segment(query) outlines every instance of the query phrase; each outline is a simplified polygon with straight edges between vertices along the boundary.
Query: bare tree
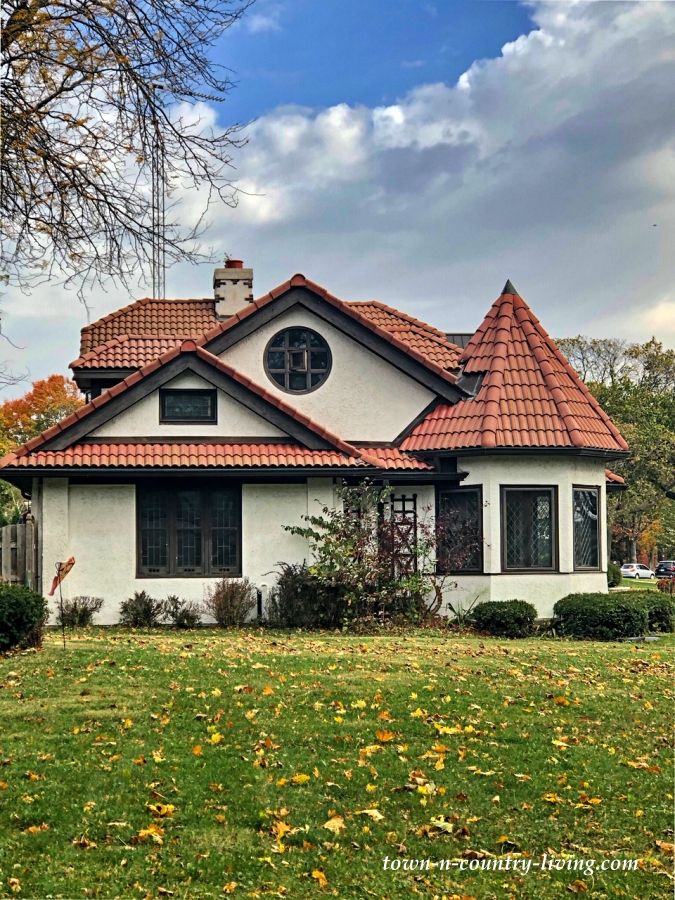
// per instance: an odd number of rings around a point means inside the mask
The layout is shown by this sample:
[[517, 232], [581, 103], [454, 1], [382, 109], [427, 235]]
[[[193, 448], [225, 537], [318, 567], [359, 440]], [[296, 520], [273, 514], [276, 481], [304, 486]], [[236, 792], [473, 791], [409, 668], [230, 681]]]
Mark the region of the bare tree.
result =
[[168, 262], [201, 258], [196, 240], [201, 226], [169, 221], [158, 236], [151, 209], [149, 167], [154, 152], [163, 158], [167, 181], [204, 194], [205, 208], [214, 199], [234, 206], [236, 197], [231, 178], [231, 151], [242, 144], [241, 125], [213, 129], [198, 120], [200, 104], [222, 102], [232, 85], [227, 70], [209, 56], [222, 33], [238, 21], [252, 0], [1, 0], [2, 134], [0, 141], [0, 264], [12, 283], [26, 288], [40, 279], [61, 273], [66, 283], [83, 288], [111, 277], [126, 285], [147, 267], [154, 241], [162, 240]]

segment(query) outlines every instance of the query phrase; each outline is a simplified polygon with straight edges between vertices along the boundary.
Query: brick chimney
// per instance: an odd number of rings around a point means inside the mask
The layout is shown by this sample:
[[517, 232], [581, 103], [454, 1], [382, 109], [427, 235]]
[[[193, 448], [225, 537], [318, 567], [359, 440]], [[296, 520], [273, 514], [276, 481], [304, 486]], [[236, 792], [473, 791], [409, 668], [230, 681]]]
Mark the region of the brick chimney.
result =
[[214, 294], [216, 302], [215, 307], [216, 316], [220, 319], [225, 319], [246, 308], [253, 300], [252, 286], [253, 278], [253, 270], [249, 268], [244, 268], [241, 260], [228, 259], [224, 267], [215, 269], [213, 279]]

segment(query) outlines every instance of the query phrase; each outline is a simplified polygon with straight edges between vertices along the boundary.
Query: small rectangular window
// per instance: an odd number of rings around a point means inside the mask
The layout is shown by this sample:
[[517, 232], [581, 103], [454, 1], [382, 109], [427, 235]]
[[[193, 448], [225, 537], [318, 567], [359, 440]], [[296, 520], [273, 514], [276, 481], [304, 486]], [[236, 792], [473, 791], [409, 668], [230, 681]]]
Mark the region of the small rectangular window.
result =
[[599, 569], [599, 489], [595, 487], [574, 487], [573, 492], [574, 561], [574, 569]]
[[502, 570], [528, 570], [555, 571], [557, 566], [556, 504], [556, 487], [502, 487], [501, 495], [502, 509]]
[[444, 573], [465, 572], [482, 572], [482, 500], [480, 487], [468, 487], [443, 490], [439, 491], [437, 506], [437, 529], [438, 563], [439, 571]]
[[160, 423], [180, 423], [189, 424], [206, 423], [215, 424], [217, 420], [217, 398], [215, 389], [165, 389], [160, 391]]

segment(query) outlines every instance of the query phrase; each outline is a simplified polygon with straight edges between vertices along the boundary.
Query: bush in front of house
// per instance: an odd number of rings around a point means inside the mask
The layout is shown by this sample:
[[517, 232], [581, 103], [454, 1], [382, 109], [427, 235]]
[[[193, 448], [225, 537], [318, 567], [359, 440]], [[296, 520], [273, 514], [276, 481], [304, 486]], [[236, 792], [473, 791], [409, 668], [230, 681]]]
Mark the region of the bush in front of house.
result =
[[537, 613], [536, 608], [530, 603], [520, 600], [511, 600], [507, 601], [487, 601], [479, 604], [469, 613], [468, 620], [478, 630], [496, 636], [512, 638], [526, 637], [532, 634]]
[[342, 626], [347, 612], [347, 601], [340, 587], [327, 584], [311, 572], [306, 564], [279, 563], [279, 577], [268, 601], [267, 616], [269, 623], [277, 627], [288, 628], [334, 628]]
[[48, 618], [48, 606], [45, 598], [23, 586], [4, 583], [0, 583], [0, 653], [16, 648], [23, 649], [41, 646], [44, 628]]
[[675, 631], [675, 598], [655, 591], [633, 592], [632, 599], [642, 604], [647, 613], [649, 631], [669, 633]]
[[569, 595], [554, 604], [554, 627], [559, 634], [572, 637], [599, 640], [614, 640], [644, 635], [649, 627], [649, 615], [645, 604], [640, 596], [634, 597], [629, 594], [582, 593]]
[[672, 597], [675, 593], [675, 577], [671, 577], [669, 578], [664, 578], [658, 579], [657, 584], [657, 588], [659, 592], [663, 593], [668, 594]]
[[201, 620], [201, 614], [199, 606], [195, 602], [182, 599], [175, 595], [169, 595], [164, 602], [164, 617], [168, 624], [176, 628], [183, 629], [192, 629], [198, 626]]
[[234, 579], [223, 578], [213, 586], [207, 588], [203, 604], [203, 612], [213, 618], [220, 627], [233, 627], [240, 626], [246, 623], [256, 606], [256, 589], [248, 578]]
[[621, 585], [622, 581], [621, 567], [614, 563], [610, 562], [609, 561], [607, 569], [607, 579], [608, 587], [617, 587]]
[[104, 598], [82, 595], [63, 601], [62, 610], [60, 604], [57, 613], [57, 622], [58, 626], [73, 627], [82, 627], [92, 625], [94, 615], [100, 611], [104, 603]]
[[133, 596], [122, 602], [120, 609], [120, 617], [119, 624], [123, 626], [142, 628], [150, 628], [159, 626], [164, 616], [164, 602], [151, 597], [146, 591], [135, 592]]

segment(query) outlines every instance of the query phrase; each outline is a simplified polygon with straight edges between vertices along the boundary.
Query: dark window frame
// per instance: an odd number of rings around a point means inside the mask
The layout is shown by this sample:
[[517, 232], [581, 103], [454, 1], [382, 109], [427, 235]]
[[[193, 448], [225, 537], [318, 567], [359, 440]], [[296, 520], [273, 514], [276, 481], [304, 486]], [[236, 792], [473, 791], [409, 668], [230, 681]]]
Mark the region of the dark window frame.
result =
[[[274, 334], [265, 347], [263, 360], [265, 372], [270, 381], [280, 390], [290, 394], [298, 395], [310, 393], [316, 390], [326, 382], [332, 370], [332, 352], [326, 339], [313, 328], [302, 326], [287, 326]], [[288, 336], [291, 331], [302, 331], [308, 336], [313, 334], [323, 345], [313, 349], [306, 338], [304, 347], [298, 348], [292, 348], [288, 346]], [[289, 387], [291, 374], [303, 374], [307, 383], [312, 374], [323, 376], [317, 384], [307, 386], [302, 389], [293, 389]], [[327, 354], [327, 364], [325, 368], [319, 369], [311, 369], [311, 355], [312, 349], [319, 350]], [[284, 352], [284, 367], [270, 367], [268, 362], [269, 352]], [[283, 335], [284, 343], [283, 347], [275, 347], [271, 345]], [[294, 360], [299, 354], [303, 354], [304, 365], [298, 366]], [[280, 384], [274, 376], [284, 374], [284, 385]]]
[[[505, 574], [532, 573], [555, 574], [560, 572], [559, 563], [560, 558], [559, 551], [559, 514], [558, 485], [507, 484], [509, 485], [500, 485], [500, 542], [501, 572]], [[548, 492], [551, 496], [551, 538], [552, 566], [508, 567], [507, 562], [507, 530], [506, 526], [507, 494], [514, 491]]]
[[[200, 389], [159, 388], [159, 420], [161, 424], [217, 424], [218, 419], [217, 400], [217, 392], [216, 388]], [[167, 416], [166, 407], [166, 399], [172, 396], [183, 395], [208, 395], [211, 400], [212, 415], [208, 417], [179, 417]]]
[[438, 520], [443, 494], [476, 493], [478, 498], [478, 540], [479, 546], [477, 567], [454, 568], [444, 565], [437, 548], [437, 574], [484, 575], [484, 518], [483, 485], [467, 485], [448, 488], [437, 486], [436, 491], [436, 519]]
[[[215, 488], [206, 484], [180, 481], [137, 485], [135, 494], [136, 514], [136, 578], [225, 578], [242, 576], [242, 492], [240, 483], [233, 483]], [[201, 533], [201, 565], [191, 572], [188, 567], [179, 567], [177, 563], [177, 496], [182, 491], [197, 491], [200, 497]], [[142, 496], [151, 493], [162, 492], [167, 510], [167, 563], [164, 568], [144, 566], [142, 560]], [[225, 567], [214, 566], [212, 562], [213, 508], [212, 499], [218, 491], [232, 492], [236, 502], [236, 565]]]
[[[589, 572], [596, 572], [603, 571], [602, 566], [601, 516], [601, 488], [597, 485], [586, 485], [574, 484], [572, 487], [572, 537], [573, 567], [574, 571]], [[597, 557], [598, 561], [596, 566], [587, 566], [577, 565], [577, 559], [576, 548], [577, 544], [576, 531], [576, 525], [574, 516], [575, 512], [575, 498], [574, 496], [576, 491], [591, 491], [596, 494], [597, 502], [597, 523], [596, 527]]]

